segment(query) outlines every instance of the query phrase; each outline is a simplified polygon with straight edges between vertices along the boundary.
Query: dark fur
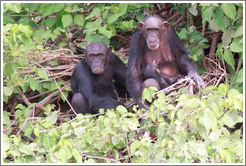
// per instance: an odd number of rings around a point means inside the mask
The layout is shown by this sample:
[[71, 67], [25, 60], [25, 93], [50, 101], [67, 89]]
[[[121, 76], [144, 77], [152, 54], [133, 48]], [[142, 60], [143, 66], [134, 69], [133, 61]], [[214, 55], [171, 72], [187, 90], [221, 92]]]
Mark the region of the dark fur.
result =
[[[89, 113], [96, 114], [101, 107], [106, 109], [111, 108], [115, 108], [119, 105], [123, 105], [123, 103], [117, 100], [117, 95], [114, 93], [117, 91], [119, 96], [123, 96], [126, 92], [125, 83], [126, 71], [126, 67], [118, 57], [115, 54], [111, 53], [109, 55], [109, 63], [105, 68], [103, 73], [99, 74], [93, 74], [85, 59], [81, 60], [76, 66], [73, 73], [71, 80], [71, 86], [74, 96], [72, 100], [72, 104], [76, 112], [86, 114], [84, 113]], [[82, 95], [74, 95], [78, 93]]]

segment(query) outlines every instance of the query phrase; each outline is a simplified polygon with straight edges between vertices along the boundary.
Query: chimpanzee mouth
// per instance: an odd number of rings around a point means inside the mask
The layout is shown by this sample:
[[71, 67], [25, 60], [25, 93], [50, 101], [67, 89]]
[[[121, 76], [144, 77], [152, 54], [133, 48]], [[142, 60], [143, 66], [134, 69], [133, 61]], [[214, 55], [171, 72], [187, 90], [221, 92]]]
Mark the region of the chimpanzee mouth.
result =
[[159, 48], [159, 42], [154, 43], [152, 42], [153, 43], [148, 42], [147, 44], [149, 49], [154, 50], [158, 48]]
[[100, 74], [104, 72], [104, 68], [98, 68], [100, 67], [96, 68], [93, 68], [92, 70], [93, 74]]

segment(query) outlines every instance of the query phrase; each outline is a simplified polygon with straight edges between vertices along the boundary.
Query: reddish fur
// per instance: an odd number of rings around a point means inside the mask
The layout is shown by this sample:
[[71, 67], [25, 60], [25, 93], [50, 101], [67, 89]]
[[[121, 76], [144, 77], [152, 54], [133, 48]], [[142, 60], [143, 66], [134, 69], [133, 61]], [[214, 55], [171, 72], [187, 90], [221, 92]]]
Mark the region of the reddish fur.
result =
[[158, 49], [154, 50], [146, 49], [145, 55], [144, 56], [144, 60], [146, 64], [148, 64], [153, 63], [157, 65], [160, 70], [160, 72], [164, 73], [169, 76], [173, 76], [179, 74], [180, 74], [176, 65], [175, 61], [175, 57], [172, 55], [170, 46], [168, 42], [169, 37], [168, 32], [169, 27], [168, 29], [163, 32], [162, 33], [160, 45]]

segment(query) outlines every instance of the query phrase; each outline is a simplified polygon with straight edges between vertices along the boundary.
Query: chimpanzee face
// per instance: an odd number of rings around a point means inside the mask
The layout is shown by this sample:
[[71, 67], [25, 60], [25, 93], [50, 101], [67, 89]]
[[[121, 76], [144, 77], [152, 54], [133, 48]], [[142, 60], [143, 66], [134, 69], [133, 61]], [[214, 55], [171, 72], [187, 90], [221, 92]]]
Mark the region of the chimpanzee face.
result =
[[93, 74], [99, 74], [103, 73], [108, 64], [109, 59], [108, 54], [112, 51], [112, 47], [111, 46], [107, 47], [104, 43], [100, 42], [93, 42], [88, 45], [85, 50], [86, 57], [86, 61], [87, 63], [90, 67]]
[[146, 42], [149, 49], [154, 50], [158, 48], [159, 48], [160, 41], [161, 35], [162, 32], [169, 27], [169, 23], [166, 21], [163, 22], [162, 20], [156, 17], [150, 17], [148, 18], [142, 22], [138, 22], [138, 25], [141, 30], [143, 30], [143, 34]]

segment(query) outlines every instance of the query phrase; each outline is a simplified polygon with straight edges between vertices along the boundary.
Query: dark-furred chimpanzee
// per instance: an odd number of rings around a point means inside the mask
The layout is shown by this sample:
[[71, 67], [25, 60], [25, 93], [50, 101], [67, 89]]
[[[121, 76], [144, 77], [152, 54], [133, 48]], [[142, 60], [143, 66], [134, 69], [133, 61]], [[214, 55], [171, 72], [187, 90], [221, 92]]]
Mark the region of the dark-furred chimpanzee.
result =
[[111, 46], [107, 47], [104, 43], [100, 42], [93, 42], [88, 45], [85, 50], [85, 59], [81, 60], [75, 67], [71, 80], [71, 86], [73, 94], [72, 103], [73, 107], [77, 113], [91, 113], [93, 114], [98, 113], [100, 108], [104, 108], [106, 109], [111, 108], [115, 108], [119, 105], [123, 105], [123, 103], [117, 100], [117, 95], [121, 97], [126, 93], [125, 81], [126, 73], [126, 68], [122, 61], [114, 54], [110, 52], [113, 50]]
[[126, 83], [127, 89], [129, 93], [141, 107], [143, 106], [140, 101], [143, 89], [150, 86], [155, 86], [158, 90], [165, 88], [174, 83], [183, 75], [187, 75], [195, 80], [198, 87], [204, 88], [204, 83], [202, 79], [198, 73], [195, 65], [188, 57], [189, 53], [183, 44], [172, 26], [170, 26], [168, 22], [163, 20], [161, 17], [155, 15], [153, 16], [147, 16], [142, 22], [138, 22], [139, 29], [131, 38], [131, 42], [130, 55], [128, 65]]

